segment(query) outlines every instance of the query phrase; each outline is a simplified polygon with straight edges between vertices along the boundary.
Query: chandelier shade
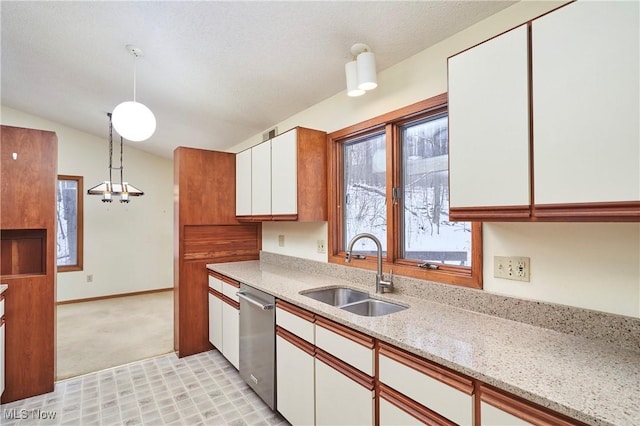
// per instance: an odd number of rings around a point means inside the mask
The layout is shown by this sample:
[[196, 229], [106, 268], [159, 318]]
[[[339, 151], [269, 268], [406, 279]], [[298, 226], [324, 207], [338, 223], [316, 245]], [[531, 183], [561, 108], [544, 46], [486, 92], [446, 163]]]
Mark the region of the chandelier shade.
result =
[[128, 101], [118, 104], [113, 111], [113, 125], [118, 134], [128, 140], [136, 142], [143, 141], [152, 136], [156, 128], [156, 120], [154, 115], [149, 108], [139, 102], [131, 101]]

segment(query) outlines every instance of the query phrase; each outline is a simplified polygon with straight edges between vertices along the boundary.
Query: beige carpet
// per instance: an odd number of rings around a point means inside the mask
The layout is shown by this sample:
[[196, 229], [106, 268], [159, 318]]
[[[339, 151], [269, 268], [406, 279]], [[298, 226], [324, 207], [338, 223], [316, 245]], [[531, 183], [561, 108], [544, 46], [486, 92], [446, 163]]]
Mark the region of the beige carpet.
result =
[[57, 305], [57, 380], [68, 378], [104, 369], [163, 354], [173, 351], [173, 291], [162, 292], [61, 305]]

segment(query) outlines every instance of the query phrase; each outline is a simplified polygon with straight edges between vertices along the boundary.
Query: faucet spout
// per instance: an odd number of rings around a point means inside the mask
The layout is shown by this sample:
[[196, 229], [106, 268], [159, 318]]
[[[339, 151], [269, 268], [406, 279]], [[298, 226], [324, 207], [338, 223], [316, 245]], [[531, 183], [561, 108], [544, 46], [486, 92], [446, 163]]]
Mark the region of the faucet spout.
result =
[[382, 271], [382, 247], [381, 243], [377, 237], [370, 233], [360, 233], [353, 237], [351, 241], [349, 242], [345, 257], [345, 262], [350, 263], [354, 244], [360, 239], [367, 238], [371, 240], [375, 243], [377, 251], [377, 263], [376, 286], [376, 293], [384, 293], [386, 288], [390, 293], [393, 288], [392, 276], [389, 281], [385, 281], [383, 272]]

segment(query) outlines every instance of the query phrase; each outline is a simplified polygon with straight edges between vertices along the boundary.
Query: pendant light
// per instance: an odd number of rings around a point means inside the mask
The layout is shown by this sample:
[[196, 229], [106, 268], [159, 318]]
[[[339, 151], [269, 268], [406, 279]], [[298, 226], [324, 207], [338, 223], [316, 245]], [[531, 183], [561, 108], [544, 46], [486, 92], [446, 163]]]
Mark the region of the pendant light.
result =
[[351, 52], [353, 59], [345, 65], [345, 69], [347, 86], [347, 95], [353, 97], [362, 95], [367, 91], [377, 88], [377, 77], [375, 61], [375, 56], [367, 44], [361, 43], [356, 43], [351, 48]]
[[154, 115], [148, 107], [136, 101], [136, 70], [137, 58], [142, 57], [143, 53], [141, 49], [131, 45], [127, 45], [126, 48], [134, 57], [133, 101], [128, 101], [121, 103], [114, 108], [113, 113], [113, 125], [115, 129], [120, 135], [128, 140], [137, 142], [145, 140], [152, 136], [156, 128], [156, 121]]
[[[90, 195], [102, 195], [102, 202], [112, 202], [113, 196], [120, 196], [120, 203], [128, 203], [131, 196], [143, 196], [144, 192], [123, 180], [123, 137], [120, 135], [120, 167], [113, 167], [112, 161], [113, 151], [113, 130], [114, 126], [112, 120], [112, 113], [107, 113], [109, 120], [109, 180], [101, 183], [91, 188], [86, 192]], [[112, 170], [120, 170], [120, 183], [113, 183], [112, 174]]]

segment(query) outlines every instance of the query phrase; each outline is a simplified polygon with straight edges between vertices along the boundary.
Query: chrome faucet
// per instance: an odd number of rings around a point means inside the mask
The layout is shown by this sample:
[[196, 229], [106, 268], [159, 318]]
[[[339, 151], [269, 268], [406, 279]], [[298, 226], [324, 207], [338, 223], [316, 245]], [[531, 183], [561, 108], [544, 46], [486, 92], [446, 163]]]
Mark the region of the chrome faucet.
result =
[[369, 238], [376, 244], [377, 250], [377, 270], [375, 288], [376, 293], [384, 293], [386, 288], [387, 292], [393, 292], [393, 274], [391, 270], [388, 282], [384, 279], [384, 275], [382, 271], [382, 247], [380, 241], [373, 234], [367, 233], [360, 233], [353, 237], [348, 246], [345, 258], [345, 262], [350, 263], [355, 242], [363, 238]]

